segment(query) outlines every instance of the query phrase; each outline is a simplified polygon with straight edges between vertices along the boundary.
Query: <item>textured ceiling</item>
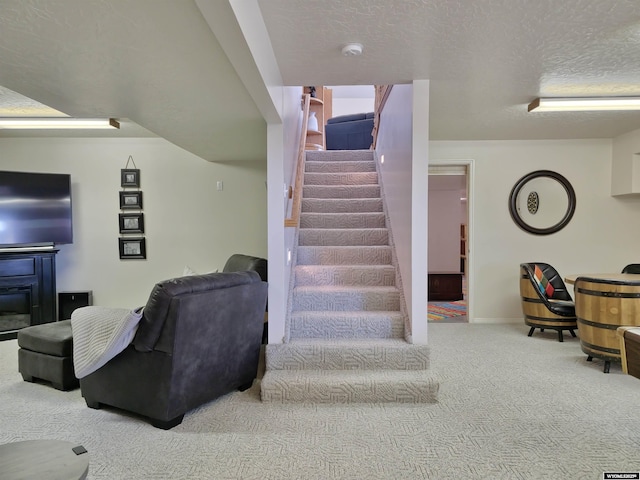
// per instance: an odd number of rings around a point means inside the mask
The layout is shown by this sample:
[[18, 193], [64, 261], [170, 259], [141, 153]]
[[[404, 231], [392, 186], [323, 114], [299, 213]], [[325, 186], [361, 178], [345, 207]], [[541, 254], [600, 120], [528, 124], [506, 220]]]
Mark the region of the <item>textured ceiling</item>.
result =
[[[640, 95], [640, 3], [636, 0], [473, 0], [258, 0], [284, 81], [287, 85], [328, 84], [383, 84], [406, 83], [414, 79], [430, 79], [430, 139], [520, 139], [612, 137], [640, 127], [640, 112], [612, 113], [564, 113], [528, 114], [525, 107], [537, 96]], [[350, 42], [362, 43], [364, 51], [360, 57], [343, 57], [340, 53], [342, 46]]]
[[[194, 2], [189, 0], [63, 0], [56, 2], [45, 0], [3, 0], [0, 9], [0, 85], [26, 96], [71, 116], [86, 117], [112, 117], [131, 122], [210, 161], [265, 160], [266, 124]], [[129, 130], [125, 121], [121, 132], [112, 132], [110, 136], [121, 136]], [[17, 134], [1, 132], [2, 137]]]
[[63, 117], [67, 115], [40, 103], [34, 100], [19, 94], [8, 89], [0, 86], [0, 116], [5, 117], [56, 117], [58, 116]]
[[[361, 85], [407, 83], [415, 79], [430, 79], [430, 139], [439, 140], [609, 138], [640, 128], [640, 112], [527, 114], [525, 106], [537, 96], [640, 95], [640, 2], [634, 0], [171, 0], [2, 0], [0, 11], [0, 85], [70, 116], [106, 116], [120, 119], [124, 127], [110, 136], [158, 135], [209, 161], [264, 160], [266, 149], [265, 110], [256, 93], [255, 65], [251, 65], [248, 44], [237, 40], [242, 27], [234, 15], [241, 7], [262, 15], [282, 80], [287, 85]], [[339, 50], [348, 42], [363, 43], [364, 51], [360, 57], [343, 57]], [[26, 135], [0, 132], [0, 136]], [[235, 70], [242, 61], [242, 74]]]

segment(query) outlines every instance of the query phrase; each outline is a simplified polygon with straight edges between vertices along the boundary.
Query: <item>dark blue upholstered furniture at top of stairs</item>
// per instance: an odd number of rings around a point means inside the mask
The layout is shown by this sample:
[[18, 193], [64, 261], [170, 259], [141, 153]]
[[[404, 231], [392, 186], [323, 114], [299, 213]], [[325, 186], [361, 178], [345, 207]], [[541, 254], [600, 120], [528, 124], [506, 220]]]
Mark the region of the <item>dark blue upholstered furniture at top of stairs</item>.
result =
[[372, 134], [374, 123], [374, 112], [364, 113], [345, 115], [339, 116], [328, 119], [325, 129], [326, 150], [355, 150], [370, 149], [373, 142], [373, 138]]
[[257, 375], [268, 286], [255, 271], [245, 271], [187, 276], [164, 281], [155, 285], [151, 292], [133, 342], [123, 351], [96, 371], [80, 379], [81, 393], [89, 407], [111, 406], [149, 418], [155, 427], [169, 429], [181, 423], [185, 413], [203, 404], [235, 390], [244, 390], [250, 387]]

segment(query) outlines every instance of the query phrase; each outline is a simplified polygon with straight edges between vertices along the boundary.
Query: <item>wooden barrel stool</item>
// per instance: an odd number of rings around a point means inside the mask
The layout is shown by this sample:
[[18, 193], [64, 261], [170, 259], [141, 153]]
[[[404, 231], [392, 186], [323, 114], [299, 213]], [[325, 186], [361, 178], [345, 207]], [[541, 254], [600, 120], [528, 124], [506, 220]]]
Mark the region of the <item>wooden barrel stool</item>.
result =
[[640, 326], [640, 282], [599, 279], [586, 277], [577, 277], [574, 288], [578, 331], [582, 351], [587, 354], [587, 361], [591, 361], [595, 357], [604, 360], [604, 373], [609, 373], [610, 361], [621, 362], [620, 340], [616, 332], [619, 326]]
[[[567, 330], [575, 337], [574, 329], [577, 329], [574, 303], [567, 291], [563, 281], [554, 268], [547, 264], [538, 262], [539, 263], [528, 263], [520, 265], [520, 287], [521, 303], [525, 324], [531, 328], [527, 336], [531, 336], [536, 328], [557, 330], [558, 334], [558, 341], [563, 342], [563, 330]], [[540, 269], [553, 287], [551, 298], [539, 290], [535, 277], [535, 270], [536, 266]]]

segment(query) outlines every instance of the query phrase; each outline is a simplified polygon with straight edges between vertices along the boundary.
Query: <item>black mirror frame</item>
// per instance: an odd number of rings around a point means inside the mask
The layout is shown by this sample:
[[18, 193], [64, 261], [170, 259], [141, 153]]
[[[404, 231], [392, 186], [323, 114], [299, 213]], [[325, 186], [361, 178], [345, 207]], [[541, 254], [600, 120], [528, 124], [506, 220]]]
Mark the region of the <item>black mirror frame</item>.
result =
[[[548, 170], [539, 170], [530, 173], [524, 176], [516, 183], [511, 191], [509, 199], [509, 211], [514, 222], [523, 230], [530, 233], [538, 235], [546, 235], [558, 232], [568, 224], [574, 214], [576, 206], [576, 197], [574, 189], [568, 180], [563, 176], [555, 172]], [[568, 198], [568, 207], [566, 212], [562, 219], [556, 224], [546, 228], [539, 228], [533, 227], [524, 222], [518, 213], [517, 206], [517, 198], [521, 190], [527, 182], [540, 177], [547, 177], [555, 180], [563, 186]]]

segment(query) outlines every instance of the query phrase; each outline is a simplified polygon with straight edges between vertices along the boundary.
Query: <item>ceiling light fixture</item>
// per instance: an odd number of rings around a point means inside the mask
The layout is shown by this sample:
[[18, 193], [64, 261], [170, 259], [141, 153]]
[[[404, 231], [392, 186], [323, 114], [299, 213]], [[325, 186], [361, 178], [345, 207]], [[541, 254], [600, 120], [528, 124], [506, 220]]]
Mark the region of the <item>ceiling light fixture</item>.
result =
[[626, 110], [640, 110], [640, 97], [603, 97], [573, 98], [570, 97], [566, 98], [538, 98], [528, 105], [528, 112], [576, 111], [603, 111]]
[[50, 118], [30, 118], [26, 117], [14, 118], [5, 118], [0, 118], [0, 129], [93, 129], [120, 128], [120, 123], [114, 119], [110, 118], [104, 119], [87, 119], [62, 117]]
[[361, 55], [363, 50], [363, 46], [361, 44], [357, 43], [352, 43], [345, 45], [342, 49], [342, 55], [345, 56], [356, 56]]

